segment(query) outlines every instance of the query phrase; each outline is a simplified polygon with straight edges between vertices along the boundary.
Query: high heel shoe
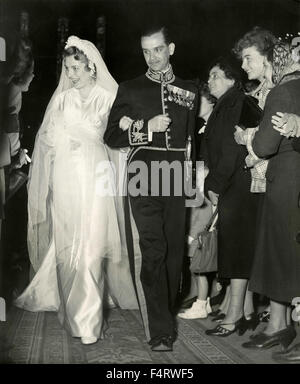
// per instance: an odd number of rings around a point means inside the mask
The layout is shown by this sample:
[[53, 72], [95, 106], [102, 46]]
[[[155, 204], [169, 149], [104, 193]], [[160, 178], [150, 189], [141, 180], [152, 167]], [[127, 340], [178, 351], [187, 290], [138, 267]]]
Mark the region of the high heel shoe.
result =
[[[211, 336], [215, 336], [226, 337], [236, 332], [240, 335], [244, 334], [246, 330], [245, 327], [244, 323], [245, 321], [244, 316], [237, 321], [233, 323], [223, 323], [212, 329], [208, 330], [205, 331], [206, 334]], [[234, 325], [234, 328], [231, 330], [228, 329], [223, 327], [223, 325]]]
[[247, 329], [250, 330], [255, 331], [260, 322], [259, 316], [255, 313], [254, 312], [250, 314], [248, 320], [245, 316], [245, 322], [247, 326]]
[[268, 335], [262, 332], [252, 337], [250, 341], [242, 344], [243, 348], [256, 349], [267, 349], [279, 344], [281, 346], [282, 350], [286, 350], [288, 346], [289, 346], [296, 336], [296, 332], [292, 326], [288, 326], [288, 327], [280, 331], [274, 333], [270, 335]]
[[259, 321], [261, 322], [265, 322], [265, 323], [269, 322], [270, 318], [270, 310], [264, 310], [264, 311], [258, 314]]

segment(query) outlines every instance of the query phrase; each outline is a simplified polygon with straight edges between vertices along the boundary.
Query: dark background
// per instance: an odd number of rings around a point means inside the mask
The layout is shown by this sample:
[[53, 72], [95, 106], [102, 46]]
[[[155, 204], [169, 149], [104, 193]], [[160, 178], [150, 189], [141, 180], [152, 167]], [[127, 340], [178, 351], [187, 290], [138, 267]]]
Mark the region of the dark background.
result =
[[29, 12], [29, 35], [33, 43], [35, 60], [35, 77], [28, 93], [24, 95], [21, 117], [25, 128], [24, 134], [25, 146], [32, 148], [33, 139], [41, 121], [45, 108], [56, 85], [57, 22], [59, 17], [65, 16], [70, 20], [69, 33], [96, 42], [96, 18], [104, 14], [106, 20], [106, 45], [105, 60], [112, 74], [118, 82], [135, 77], [145, 71], [145, 65], [139, 45], [139, 28], [147, 20], [165, 21], [171, 27], [176, 45], [176, 51], [172, 61], [175, 73], [186, 79], [200, 78], [206, 80], [208, 64], [216, 57], [229, 52], [237, 40], [246, 32], [256, 25], [269, 29], [279, 36], [300, 31], [300, 0], [130, 0], [5, 0], [0, 0], [0, 9], [1, 35], [5, 36], [15, 29], [19, 29], [19, 17], [22, 10]]

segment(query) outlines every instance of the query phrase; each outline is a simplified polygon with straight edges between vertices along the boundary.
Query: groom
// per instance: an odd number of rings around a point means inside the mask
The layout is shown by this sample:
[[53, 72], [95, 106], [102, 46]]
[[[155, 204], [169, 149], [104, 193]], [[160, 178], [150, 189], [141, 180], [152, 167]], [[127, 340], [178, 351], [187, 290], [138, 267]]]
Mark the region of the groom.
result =
[[[146, 73], [130, 81], [125, 82], [120, 85], [116, 99], [112, 107], [104, 140], [111, 148], [130, 147], [128, 158], [128, 205], [131, 234], [127, 231], [128, 249], [136, 291], [147, 337], [153, 351], [171, 351], [176, 337], [175, 302], [180, 282], [185, 240], [185, 197], [183, 191], [183, 172], [187, 143], [192, 141], [194, 136], [195, 115], [197, 106], [196, 89], [192, 84], [175, 76], [169, 58], [174, 54], [175, 45], [170, 38], [167, 30], [163, 25], [144, 30], [141, 35], [141, 46], [148, 69]], [[147, 178], [154, 164], [166, 165], [169, 170], [160, 174], [157, 180]], [[138, 194], [131, 186], [138, 176], [140, 181]], [[179, 171], [169, 171], [173, 164], [179, 164]], [[142, 169], [147, 172], [137, 172], [136, 164], [143, 164]], [[166, 195], [163, 190], [167, 184], [171, 192]], [[131, 240], [136, 238], [137, 234], [138, 241]]]

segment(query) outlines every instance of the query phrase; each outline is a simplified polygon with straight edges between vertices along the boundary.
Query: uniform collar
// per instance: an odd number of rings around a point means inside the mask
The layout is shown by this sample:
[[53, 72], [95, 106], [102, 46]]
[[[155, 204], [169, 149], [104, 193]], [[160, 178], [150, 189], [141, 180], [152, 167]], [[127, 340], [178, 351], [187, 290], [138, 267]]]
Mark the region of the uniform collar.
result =
[[148, 68], [146, 75], [149, 79], [155, 82], [162, 83], [167, 83], [165, 84], [171, 83], [175, 80], [175, 76], [173, 72], [172, 65], [171, 67], [170, 63], [168, 68], [165, 72], [159, 71], [153, 71], [152, 69]]

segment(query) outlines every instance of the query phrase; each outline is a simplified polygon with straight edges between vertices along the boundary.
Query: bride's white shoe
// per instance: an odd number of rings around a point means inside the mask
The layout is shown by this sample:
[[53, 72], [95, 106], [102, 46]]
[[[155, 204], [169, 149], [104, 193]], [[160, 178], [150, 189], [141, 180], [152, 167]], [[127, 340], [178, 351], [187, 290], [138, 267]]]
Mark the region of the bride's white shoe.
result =
[[81, 337], [81, 340], [82, 344], [88, 345], [86, 344], [92, 344], [96, 343], [98, 339], [96, 338], [98, 337]]

